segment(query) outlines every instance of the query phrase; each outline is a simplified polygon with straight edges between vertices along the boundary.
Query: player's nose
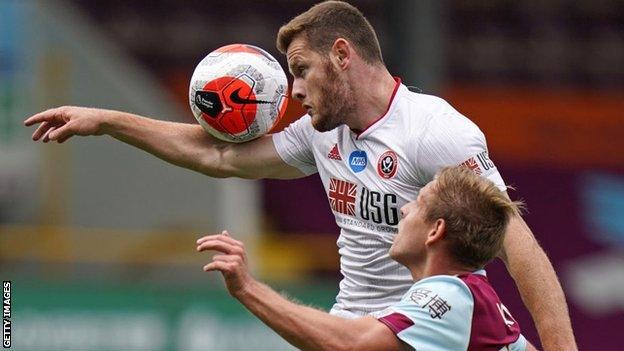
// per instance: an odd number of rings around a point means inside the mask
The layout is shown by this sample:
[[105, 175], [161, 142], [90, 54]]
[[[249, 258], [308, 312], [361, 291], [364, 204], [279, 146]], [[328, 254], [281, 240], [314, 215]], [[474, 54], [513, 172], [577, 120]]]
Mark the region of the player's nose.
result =
[[295, 99], [299, 101], [303, 101], [305, 98], [305, 88], [303, 83], [301, 79], [297, 78], [296, 77], [293, 81], [292, 95]]

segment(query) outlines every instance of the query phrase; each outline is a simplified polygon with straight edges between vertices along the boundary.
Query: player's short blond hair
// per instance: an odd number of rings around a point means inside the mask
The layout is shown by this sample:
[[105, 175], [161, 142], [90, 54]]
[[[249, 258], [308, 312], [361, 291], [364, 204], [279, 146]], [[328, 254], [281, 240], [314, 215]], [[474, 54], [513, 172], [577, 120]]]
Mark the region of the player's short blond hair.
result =
[[364, 61], [370, 64], [382, 64], [383, 62], [380, 46], [374, 29], [361, 12], [355, 7], [345, 2], [339, 1], [326, 1], [315, 5], [305, 12], [300, 14], [279, 29], [277, 40], [277, 47], [279, 51], [285, 54], [289, 46], [296, 36], [303, 35], [310, 48], [324, 57], [328, 54], [336, 39], [344, 38], [351, 44]]
[[425, 209], [426, 221], [433, 222], [441, 218], [445, 221], [446, 235], [444, 239], [449, 243], [450, 253], [458, 263], [474, 269], [481, 268], [501, 251], [507, 226], [512, 216], [518, 215], [524, 206], [522, 202], [511, 201], [492, 181], [478, 175], [465, 167], [451, 167], [443, 169], [438, 173], [433, 191], [435, 195], [429, 200]]

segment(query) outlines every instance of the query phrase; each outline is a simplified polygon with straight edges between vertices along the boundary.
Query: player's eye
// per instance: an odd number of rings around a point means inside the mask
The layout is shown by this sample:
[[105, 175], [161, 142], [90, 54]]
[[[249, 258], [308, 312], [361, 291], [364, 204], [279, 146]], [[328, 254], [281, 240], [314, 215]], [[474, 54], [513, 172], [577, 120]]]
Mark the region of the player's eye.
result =
[[304, 77], [307, 70], [307, 68], [303, 66], [299, 66], [296, 68], [296, 72], [298, 76], [303, 78]]
[[292, 66], [290, 70], [292, 75], [296, 78], [300, 77], [300, 67], [298, 66]]

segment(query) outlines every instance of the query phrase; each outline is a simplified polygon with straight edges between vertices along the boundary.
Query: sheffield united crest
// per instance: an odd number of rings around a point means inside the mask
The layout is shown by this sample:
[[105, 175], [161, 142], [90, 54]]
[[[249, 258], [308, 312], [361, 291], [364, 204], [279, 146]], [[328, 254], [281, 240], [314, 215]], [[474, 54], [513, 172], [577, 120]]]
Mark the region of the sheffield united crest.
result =
[[381, 155], [378, 160], [377, 167], [378, 174], [385, 179], [389, 179], [393, 177], [396, 173], [398, 166], [398, 159], [396, 154], [393, 150], [388, 150]]

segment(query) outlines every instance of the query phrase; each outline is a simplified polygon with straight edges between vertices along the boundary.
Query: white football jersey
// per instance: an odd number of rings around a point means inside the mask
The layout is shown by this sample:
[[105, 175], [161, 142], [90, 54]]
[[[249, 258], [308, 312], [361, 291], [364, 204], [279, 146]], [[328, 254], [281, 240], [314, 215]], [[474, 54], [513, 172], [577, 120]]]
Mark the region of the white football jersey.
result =
[[397, 302], [413, 284], [409, 271], [389, 257], [389, 249], [397, 232], [400, 216], [399, 209], [405, 204], [415, 199], [420, 189], [432, 180], [439, 168], [463, 164], [491, 180], [504, 191], [505, 185], [495, 166], [488, 156], [485, 138], [480, 129], [441, 98], [412, 92], [398, 81], [386, 113], [359, 135], [343, 125], [322, 134], [314, 129], [309, 115], [304, 116], [273, 137], [275, 146], [282, 160], [309, 175], [318, 172], [322, 180], [329, 203], [341, 232], [337, 242], [341, 259], [341, 272], [344, 277], [340, 283], [340, 291], [331, 312], [343, 316], [357, 316], [376, 313]]

